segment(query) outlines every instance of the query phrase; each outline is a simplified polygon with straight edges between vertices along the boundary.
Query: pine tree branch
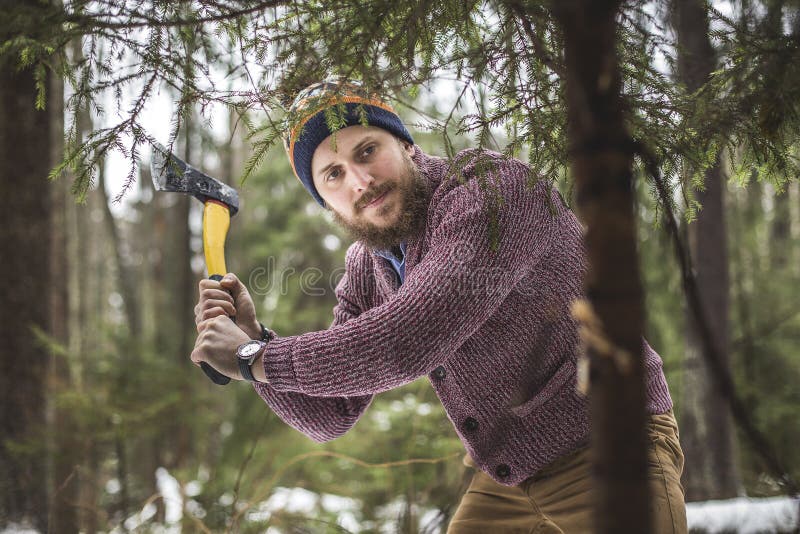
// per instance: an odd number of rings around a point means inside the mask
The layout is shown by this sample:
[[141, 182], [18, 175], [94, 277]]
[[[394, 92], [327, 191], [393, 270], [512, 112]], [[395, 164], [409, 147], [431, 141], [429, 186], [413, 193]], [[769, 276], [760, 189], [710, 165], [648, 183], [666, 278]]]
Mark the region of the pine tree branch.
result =
[[64, 22], [76, 24], [83, 29], [90, 30], [95, 28], [116, 29], [153, 28], [194, 26], [211, 22], [225, 21], [252, 14], [265, 9], [289, 5], [290, 0], [263, 0], [255, 4], [243, 9], [221, 12], [215, 15], [203, 17], [164, 19], [147, 16], [139, 12], [124, 13], [126, 17], [135, 17], [142, 22], [106, 22], [95, 16], [73, 13], [67, 14], [63, 17]]
[[533, 48], [535, 57], [555, 73], [563, 80], [566, 74], [565, 70], [561, 64], [557, 63], [555, 59], [547, 52], [544, 44], [536, 34], [530, 20], [529, 16], [521, 2], [514, 0], [507, 3], [512, 12], [517, 16], [530, 43]]

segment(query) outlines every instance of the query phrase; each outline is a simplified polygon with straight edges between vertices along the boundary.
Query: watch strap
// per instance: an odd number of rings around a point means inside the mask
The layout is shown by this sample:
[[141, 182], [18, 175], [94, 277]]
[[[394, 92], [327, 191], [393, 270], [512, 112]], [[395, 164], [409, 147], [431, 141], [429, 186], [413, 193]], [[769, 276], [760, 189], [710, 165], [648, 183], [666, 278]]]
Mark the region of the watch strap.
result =
[[259, 321], [258, 325], [259, 324], [261, 328], [261, 335], [260, 340], [266, 342], [267, 342], [273, 339], [274, 335], [271, 331], [267, 329], [265, 325]]
[[[239, 368], [241, 374], [244, 379], [250, 382], [258, 382], [253, 375], [251, 367], [252, 363], [247, 360], [243, 358], [238, 358], [238, 362]], [[259, 355], [257, 353], [256, 357]]]

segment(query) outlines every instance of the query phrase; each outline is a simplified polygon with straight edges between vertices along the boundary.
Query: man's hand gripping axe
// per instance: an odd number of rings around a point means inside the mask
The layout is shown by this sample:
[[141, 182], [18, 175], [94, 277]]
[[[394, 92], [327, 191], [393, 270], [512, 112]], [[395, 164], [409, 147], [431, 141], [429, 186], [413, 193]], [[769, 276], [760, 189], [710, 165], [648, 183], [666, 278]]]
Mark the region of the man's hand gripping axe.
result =
[[[155, 190], [188, 193], [204, 203], [203, 226], [203, 247], [210, 280], [220, 281], [227, 271], [225, 263], [224, 248], [227, 233], [230, 223], [230, 218], [237, 213], [239, 204], [238, 194], [235, 189], [197, 170], [172, 154], [159, 144], [152, 144], [151, 172]], [[201, 362], [201, 368], [212, 381], [219, 385], [226, 385], [231, 379], [220, 373], [206, 362]]]

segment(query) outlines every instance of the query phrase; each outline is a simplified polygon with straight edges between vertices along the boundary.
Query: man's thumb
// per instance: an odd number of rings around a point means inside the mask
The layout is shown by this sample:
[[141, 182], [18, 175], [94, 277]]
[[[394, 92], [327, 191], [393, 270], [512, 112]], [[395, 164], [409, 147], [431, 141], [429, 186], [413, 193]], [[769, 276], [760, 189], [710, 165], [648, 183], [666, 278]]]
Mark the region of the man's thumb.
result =
[[222, 278], [221, 285], [230, 292], [234, 299], [238, 301], [239, 297], [247, 294], [247, 290], [243, 283], [232, 273], [228, 273]]
[[238, 293], [242, 284], [236, 275], [232, 273], [227, 273], [220, 282], [221, 285], [230, 291]]

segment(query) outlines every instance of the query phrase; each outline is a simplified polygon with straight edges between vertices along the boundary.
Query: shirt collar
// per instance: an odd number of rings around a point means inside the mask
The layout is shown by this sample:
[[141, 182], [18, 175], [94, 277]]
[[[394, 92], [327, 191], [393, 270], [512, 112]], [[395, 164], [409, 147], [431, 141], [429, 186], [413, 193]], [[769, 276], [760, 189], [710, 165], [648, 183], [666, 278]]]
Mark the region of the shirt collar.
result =
[[389, 248], [389, 250], [378, 249], [374, 249], [374, 253], [379, 256], [388, 260], [394, 260], [400, 263], [404, 261], [406, 254], [406, 242], [401, 242], [399, 246], [401, 253], [401, 257], [395, 256], [393, 252]]

